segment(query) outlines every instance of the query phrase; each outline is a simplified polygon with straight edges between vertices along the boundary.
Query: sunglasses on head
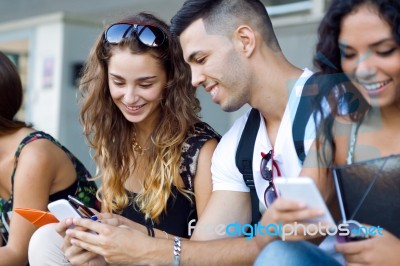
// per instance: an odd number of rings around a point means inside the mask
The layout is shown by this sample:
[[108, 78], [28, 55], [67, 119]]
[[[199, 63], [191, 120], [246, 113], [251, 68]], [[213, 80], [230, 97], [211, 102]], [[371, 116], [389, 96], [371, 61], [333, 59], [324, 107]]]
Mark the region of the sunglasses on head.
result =
[[159, 47], [164, 43], [167, 38], [166, 34], [161, 29], [156, 26], [150, 25], [146, 25], [127, 23], [117, 23], [110, 26], [104, 33], [106, 41], [111, 44], [119, 44], [124, 38], [128, 38], [134, 34], [141, 43], [149, 47]]
[[273, 160], [273, 151], [271, 150], [267, 153], [261, 153], [262, 159], [260, 165], [260, 172], [263, 179], [269, 182], [268, 186], [266, 189], [264, 193], [264, 200], [265, 204], [267, 207], [273, 203], [277, 197], [276, 191], [275, 188], [273, 181], [273, 167], [275, 166], [278, 174], [280, 177], [280, 171], [277, 165]]

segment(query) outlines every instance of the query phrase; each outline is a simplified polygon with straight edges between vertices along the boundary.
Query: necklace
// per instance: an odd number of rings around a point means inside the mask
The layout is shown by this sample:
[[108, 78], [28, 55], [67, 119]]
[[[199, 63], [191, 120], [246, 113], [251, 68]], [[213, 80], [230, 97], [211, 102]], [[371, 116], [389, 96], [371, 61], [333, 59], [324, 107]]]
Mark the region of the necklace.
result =
[[143, 155], [146, 150], [149, 150], [147, 149], [142, 148], [142, 146], [137, 142], [136, 138], [136, 134], [135, 134], [132, 139], [132, 144], [133, 150], [139, 154], [139, 155]]

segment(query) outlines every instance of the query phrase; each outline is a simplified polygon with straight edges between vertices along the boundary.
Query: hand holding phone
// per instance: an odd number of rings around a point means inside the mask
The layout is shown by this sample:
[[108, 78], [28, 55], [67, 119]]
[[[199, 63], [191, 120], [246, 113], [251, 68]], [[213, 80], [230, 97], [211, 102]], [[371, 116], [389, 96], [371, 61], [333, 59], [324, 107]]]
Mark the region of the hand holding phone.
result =
[[350, 234], [346, 235], [339, 233], [336, 238], [338, 243], [343, 243], [355, 241], [359, 241], [364, 240], [369, 238], [369, 235], [367, 230], [365, 226], [363, 226], [358, 222], [354, 220], [346, 220], [348, 221], [344, 221], [341, 225], [341, 228], [346, 228]]
[[280, 178], [275, 178], [274, 181], [279, 196], [294, 200], [297, 200], [305, 203], [307, 207], [312, 208], [318, 208], [324, 210], [324, 215], [320, 217], [309, 219], [305, 221], [314, 223], [323, 222], [327, 222], [332, 225], [336, 225], [317, 187], [313, 181], [310, 177], [298, 177], [288, 178], [282, 177]]
[[63, 199], [58, 200], [50, 203], [48, 204], [48, 208], [54, 215], [59, 221], [69, 218], [88, 218], [95, 217], [95, 214], [86, 206], [83, 203], [71, 196], [68, 196], [69, 200]]
[[75, 198], [70, 195], [68, 195], [68, 200], [70, 204], [74, 207], [81, 216], [81, 217], [88, 218], [95, 216], [95, 213], [92, 212], [92, 210], [82, 203], [82, 202]]

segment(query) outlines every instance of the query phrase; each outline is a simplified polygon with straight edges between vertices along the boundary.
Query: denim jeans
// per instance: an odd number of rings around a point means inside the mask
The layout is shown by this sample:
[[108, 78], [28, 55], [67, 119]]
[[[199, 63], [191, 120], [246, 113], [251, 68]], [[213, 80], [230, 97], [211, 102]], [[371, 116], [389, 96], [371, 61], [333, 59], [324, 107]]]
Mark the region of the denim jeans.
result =
[[310, 266], [314, 265], [333, 266], [341, 266], [341, 264], [331, 256], [323, 250], [317, 246], [310, 243], [306, 241], [289, 241], [275, 240], [267, 245], [260, 253], [255, 261], [254, 266], [261, 266], [265, 265], [272, 266]]

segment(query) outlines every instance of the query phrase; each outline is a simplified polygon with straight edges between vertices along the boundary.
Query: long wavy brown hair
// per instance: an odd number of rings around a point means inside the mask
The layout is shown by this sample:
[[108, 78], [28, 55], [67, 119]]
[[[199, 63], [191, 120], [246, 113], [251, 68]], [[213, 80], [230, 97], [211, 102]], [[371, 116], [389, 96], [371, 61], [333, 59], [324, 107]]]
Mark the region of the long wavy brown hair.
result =
[[[99, 193], [105, 211], [119, 212], [129, 204], [129, 198], [124, 186], [129, 177], [134, 173], [143, 177], [143, 189], [138, 194], [135, 200], [138, 207], [148, 218], [158, 221], [159, 215], [166, 210], [167, 200], [172, 194], [173, 186], [189, 198], [190, 192], [184, 187], [179, 170], [181, 159], [181, 148], [187, 133], [199, 120], [200, 104], [195, 94], [196, 89], [191, 85], [191, 76], [189, 66], [184, 62], [181, 49], [177, 39], [173, 38], [169, 31], [169, 26], [163, 21], [148, 13], [141, 13], [123, 19], [119, 22], [153, 25], [157, 26], [165, 32], [167, 39], [160, 47], [148, 47], [139, 42], [134, 34], [124, 39], [118, 44], [110, 44], [106, 41], [103, 33], [99, 36], [91, 51], [80, 82], [81, 102], [80, 117], [86, 137], [91, 147], [94, 151], [94, 156], [99, 172], [97, 176], [102, 182]], [[149, 53], [160, 61], [167, 74], [167, 83], [163, 93], [161, 104], [160, 118], [151, 135], [150, 150], [144, 154], [145, 158], [135, 155], [131, 142], [135, 134], [135, 125], [126, 120], [111, 98], [108, 83], [108, 63], [115, 48], [129, 48], [133, 54], [142, 54]], [[141, 164], [136, 163], [140, 160]]]

